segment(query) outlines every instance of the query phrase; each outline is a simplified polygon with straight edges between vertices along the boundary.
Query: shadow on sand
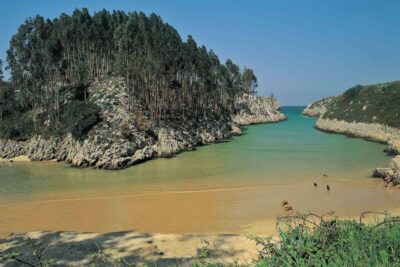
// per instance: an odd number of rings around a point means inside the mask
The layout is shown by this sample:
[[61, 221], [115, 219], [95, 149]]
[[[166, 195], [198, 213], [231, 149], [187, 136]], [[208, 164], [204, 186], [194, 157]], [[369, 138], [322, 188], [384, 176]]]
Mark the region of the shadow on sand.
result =
[[67, 232], [32, 232], [20, 235], [11, 235], [7, 238], [0, 240], [0, 265], [9, 267], [14, 266], [45, 266], [50, 263], [59, 266], [131, 266], [135, 265], [162, 266], [188, 266], [203, 261], [218, 263], [250, 263], [257, 255], [256, 244], [245, 237], [236, 235], [209, 235], [145, 234], [128, 231], [102, 234]]

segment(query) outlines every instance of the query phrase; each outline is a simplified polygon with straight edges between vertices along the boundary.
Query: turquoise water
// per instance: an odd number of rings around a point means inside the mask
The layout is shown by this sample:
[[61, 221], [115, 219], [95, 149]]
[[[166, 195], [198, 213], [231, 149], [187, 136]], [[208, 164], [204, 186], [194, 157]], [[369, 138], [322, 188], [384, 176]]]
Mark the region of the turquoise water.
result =
[[244, 127], [243, 135], [222, 143], [200, 147], [196, 151], [182, 153], [173, 158], [152, 160], [125, 170], [113, 171], [71, 168], [62, 163], [25, 162], [0, 165], [0, 202], [2, 197], [26, 197], [32, 194], [66, 192], [90, 192], [96, 194], [115, 189], [128, 191], [199, 190], [203, 189], [292, 183], [301, 180], [313, 179], [326, 173], [339, 179], [363, 179], [369, 177], [374, 167], [387, 165], [390, 159], [383, 153], [384, 145], [340, 135], [323, 133], [314, 128], [315, 118], [304, 117], [301, 113], [303, 107], [283, 107], [282, 111], [289, 116], [289, 120], [284, 122]]
[[[397, 211], [400, 198], [400, 190], [383, 188], [382, 181], [369, 178], [374, 167], [387, 165], [390, 159], [383, 153], [384, 145], [340, 135], [323, 133], [314, 128], [315, 118], [304, 117], [301, 113], [303, 107], [285, 107], [281, 110], [289, 116], [289, 121], [272, 124], [250, 126], [243, 129], [244, 134], [222, 143], [200, 147], [195, 151], [182, 153], [173, 158], [152, 160], [125, 170], [115, 171], [70, 168], [65, 163], [47, 162], [20, 162], [0, 165], [0, 235], [39, 230], [109, 232], [132, 230], [149, 233], [223, 233], [270, 234], [274, 230], [276, 216], [286, 214], [281, 205], [282, 200], [288, 200], [296, 212], [311, 212], [322, 214], [333, 210], [337, 216], [358, 216], [364, 210], [386, 211]], [[331, 191], [325, 190], [329, 183]], [[314, 181], [318, 183], [318, 187], [313, 186]], [[325, 172], [329, 178], [322, 177]]]

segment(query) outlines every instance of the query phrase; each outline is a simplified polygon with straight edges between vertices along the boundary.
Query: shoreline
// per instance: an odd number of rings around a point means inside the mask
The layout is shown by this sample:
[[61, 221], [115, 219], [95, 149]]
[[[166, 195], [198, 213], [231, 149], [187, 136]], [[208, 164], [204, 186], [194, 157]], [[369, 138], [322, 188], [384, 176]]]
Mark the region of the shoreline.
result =
[[398, 187], [400, 183], [400, 129], [395, 128], [376, 123], [373, 124], [369, 123], [357, 123], [355, 122], [351, 123], [343, 121], [319, 118], [316, 123], [315, 128], [321, 131], [329, 133], [342, 134], [354, 138], [361, 138], [368, 141], [384, 144], [388, 145], [384, 151], [392, 158], [389, 164], [385, 167], [381, 166], [376, 167], [372, 172], [372, 176], [384, 180], [385, 187], [393, 186], [394, 187]]
[[147, 117], [132, 114], [127, 107], [125, 87], [119, 85], [125, 83], [121, 79], [116, 78], [94, 83], [89, 89], [95, 104], [100, 108], [102, 121], [94, 126], [83, 140], [76, 140], [71, 134], [61, 137], [44, 137], [40, 135], [35, 135], [25, 141], [20, 141], [0, 139], [0, 157], [11, 159], [22, 155], [33, 161], [44, 161], [49, 160], [64, 161], [74, 167], [84, 168], [89, 167], [112, 170], [124, 169], [151, 159], [162, 158], [168, 158], [181, 152], [194, 150], [198, 146], [221, 142], [241, 133], [240, 126], [245, 125], [279, 122], [288, 119], [279, 109], [280, 105], [278, 99], [271, 97], [266, 97], [244, 94], [235, 100], [236, 108], [235, 113], [216, 118], [193, 118], [186, 121], [175, 120], [167, 122], [156, 128]]
[[71, 143], [78, 148], [75, 154], [80, 154], [78, 150], [83, 146], [69, 136], [65, 140], [62, 138], [56, 138], [42, 139], [41, 135], [26, 141], [16, 141], [0, 139], [0, 152], [2, 147], [12, 147], [11, 150], [16, 149], [23, 152], [25, 146], [29, 147], [31, 142], [40, 147], [46, 147], [51, 151], [51, 155], [47, 156], [42, 154], [38, 155], [30, 149], [28, 151], [34, 153], [33, 158], [26, 153], [19, 155], [13, 151], [7, 153], [14, 155], [13, 157], [0, 157], [0, 163], [23, 162], [39, 161], [42, 162], [50, 161], [65, 162], [73, 167], [77, 167], [81, 168], [90, 167], [111, 170], [116, 170], [128, 168], [134, 165], [158, 158], [170, 158], [178, 154], [183, 152], [196, 150], [196, 147], [218, 143], [230, 140], [235, 136], [239, 136], [243, 133], [241, 127], [263, 124], [276, 123], [288, 120], [287, 116], [281, 113], [277, 113], [270, 117], [266, 116], [248, 117], [243, 118], [240, 124], [231, 123], [231, 130], [223, 133], [222, 131], [197, 133], [197, 135], [206, 135], [201, 137], [201, 141], [177, 141], [182, 138], [174, 138], [177, 131], [172, 130], [160, 129], [161, 135], [161, 141], [157, 144], [152, 145], [151, 147], [147, 146], [142, 149], [136, 151], [132, 157], [119, 158], [117, 163], [111, 162], [111, 166], [106, 167], [102, 166], [85, 165], [84, 160], [65, 158], [66, 151], [56, 151], [65, 149], [64, 142]]
[[20, 155], [22, 156], [18, 156], [11, 158], [4, 158], [0, 157], [0, 163], [4, 163], [21, 162], [31, 162], [32, 160], [28, 157], [24, 155]]
[[316, 123], [315, 128], [322, 131], [330, 133], [337, 133], [349, 136], [358, 138], [362, 138], [369, 141], [376, 142], [387, 145], [387, 149], [385, 151], [392, 155], [400, 154], [400, 130], [392, 127], [381, 124], [375, 123], [360, 123], [354, 122], [352, 123], [344, 121], [327, 119], [319, 118]]

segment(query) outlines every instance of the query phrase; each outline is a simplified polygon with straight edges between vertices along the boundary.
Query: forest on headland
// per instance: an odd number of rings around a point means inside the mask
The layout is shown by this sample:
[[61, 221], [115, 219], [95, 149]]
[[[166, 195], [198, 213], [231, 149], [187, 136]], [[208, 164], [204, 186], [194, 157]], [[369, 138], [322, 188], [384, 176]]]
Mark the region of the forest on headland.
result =
[[184, 121], [189, 119], [210, 118], [218, 118], [234, 112], [234, 97], [244, 93], [254, 94], [257, 84], [257, 78], [250, 68], [241, 68], [229, 59], [222, 63], [214, 52], [203, 46], [199, 46], [190, 35], [185, 42], [173, 27], [163, 21], [160, 16], [154, 14], [146, 15], [140, 12], [108, 11], [104, 10], [91, 14], [85, 8], [80, 10], [76, 9], [71, 15], [61, 14], [58, 18], [46, 19], [39, 15], [27, 19], [18, 29], [17, 33], [12, 36], [7, 54], [6, 67], [11, 75], [10, 81], [4, 81], [1, 74], [0, 97], [0, 138], [25, 140], [35, 134], [58, 136], [73, 132], [78, 139], [82, 136], [101, 120], [99, 108], [89, 100], [89, 87], [93, 82], [110, 77], [121, 77], [125, 80], [129, 110], [141, 109], [156, 127], [170, 120]]

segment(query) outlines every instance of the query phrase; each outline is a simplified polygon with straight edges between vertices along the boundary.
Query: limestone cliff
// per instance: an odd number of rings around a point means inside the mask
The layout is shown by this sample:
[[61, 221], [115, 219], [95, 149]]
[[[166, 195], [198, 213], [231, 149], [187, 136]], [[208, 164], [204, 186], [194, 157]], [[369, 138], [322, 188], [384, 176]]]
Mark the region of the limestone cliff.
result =
[[273, 122], [281, 121], [286, 119], [286, 116], [279, 111], [280, 107], [279, 101], [274, 97], [263, 97], [246, 94], [242, 96], [237, 98], [235, 102], [236, 109], [236, 113], [232, 117], [233, 122], [239, 125], [246, 125]]
[[303, 114], [307, 116], [316, 117], [318, 117], [326, 112], [327, 108], [327, 104], [328, 105], [336, 98], [334, 97], [326, 97], [322, 99], [314, 102], [310, 104], [303, 110]]
[[394, 82], [363, 86], [359, 85], [351, 88], [343, 93], [342, 95], [332, 99], [324, 112], [318, 120], [316, 124], [316, 128], [327, 131], [346, 134], [388, 144], [387, 151], [393, 154], [400, 154], [400, 148], [400, 82]]
[[197, 146], [215, 142], [241, 133], [239, 125], [246, 124], [272, 122], [285, 119], [284, 115], [279, 112], [279, 102], [273, 98], [261, 98], [254, 96], [246, 95], [237, 100], [237, 112], [232, 118], [228, 116], [217, 118], [208, 118], [178, 122], [170, 122], [158, 127], [153, 127], [145, 113], [137, 103], [134, 108], [135, 112], [129, 111], [127, 101], [124, 79], [112, 78], [105, 81], [94, 83], [89, 89], [90, 101], [94, 103], [100, 108], [102, 121], [91, 129], [84, 140], [76, 140], [71, 135], [55, 138], [45, 138], [41, 136], [36, 136], [26, 141], [0, 140], [0, 158], [11, 158], [23, 155], [33, 160], [52, 160], [65, 161], [76, 167], [94, 167], [108, 169], [121, 169], [156, 157], [170, 157], [174, 154], [187, 150], [192, 150]]
[[[376, 168], [373, 173], [374, 178], [375, 177], [382, 178], [386, 179], [388, 183], [392, 182], [394, 186], [396, 186], [400, 185], [400, 156], [395, 156], [391, 161], [387, 168]], [[386, 176], [388, 175], [389, 177]]]
[[[342, 95], [331, 100], [324, 111], [316, 122], [316, 128], [325, 131], [345, 134], [387, 144], [387, 152], [392, 155], [400, 154], [400, 81], [364, 86], [359, 85], [351, 88], [343, 93]], [[387, 168], [376, 168], [372, 176], [384, 178], [386, 186], [392, 183], [396, 185], [400, 184], [400, 156], [395, 156]]]
[[340, 133], [357, 137], [364, 138], [369, 140], [388, 144], [387, 151], [393, 154], [400, 154], [400, 129], [377, 123], [350, 122], [342, 121], [344, 120], [329, 119], [319, 118], [316, 123], [316, 128], [324, 131], [331, 132]]

